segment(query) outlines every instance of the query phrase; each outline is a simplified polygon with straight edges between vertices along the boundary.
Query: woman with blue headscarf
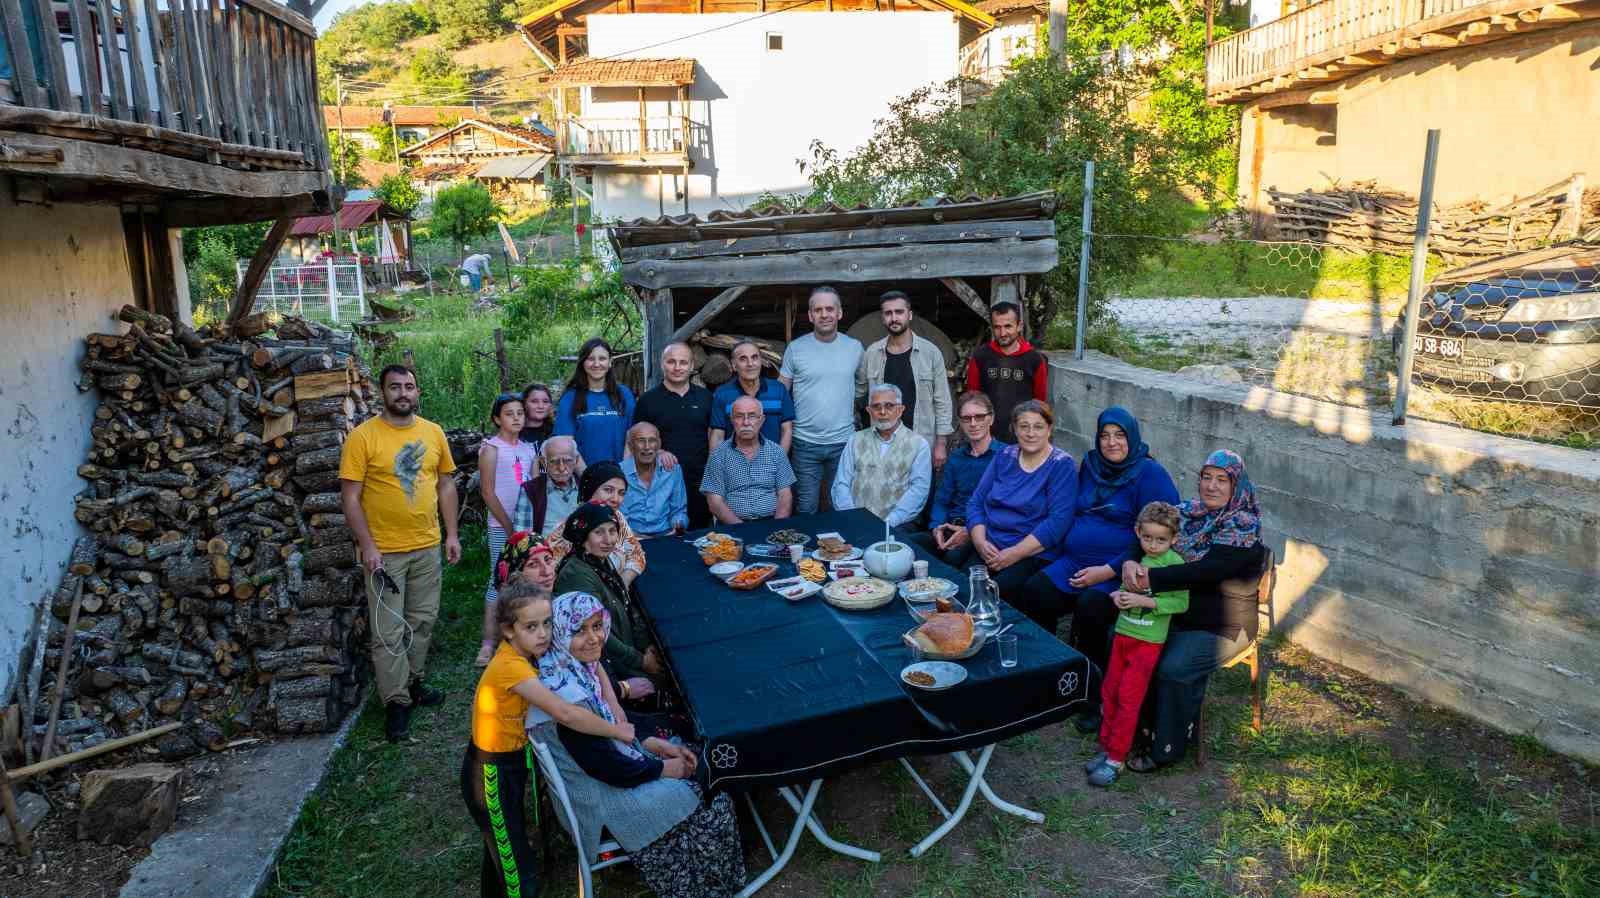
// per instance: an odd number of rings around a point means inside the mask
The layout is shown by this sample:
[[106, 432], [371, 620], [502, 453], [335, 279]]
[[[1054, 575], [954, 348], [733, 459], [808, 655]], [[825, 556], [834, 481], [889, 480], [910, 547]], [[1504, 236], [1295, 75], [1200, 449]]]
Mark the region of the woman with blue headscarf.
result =
[[[630, 855], [644, 882], [658, 898], [727, 898], [743, 888], [745, 873], [735, 814], [727, 792], [708, 798], [694, 776], [699, 761], [694, 752], [670, 740], [670, 734], [645, 715], [632, 715], [638, 739], [630, 743], [581, 733], [558, 724], [536, 707], [528, 711], [527, 722], [533, 738], [548, 748], [564, 783], [580, 832], [569, 834], [591, 863], [598, 862], [601, 830], [609, 831]], [[553, 600], [550, 649], [539, 660], [539, 681], [560, 699], [586, 708], [610, 723], [630, 722], [600, 661], [612, 621], [604, 603], [589, 593], [573, 591], [561, 594]], [[563, 827], [570, 825], [563, 815], [557, 816]]]
[[[1138, 546], [1134, 522], [1140, 510], [1151, 501], [1178, 502], [1178, 491], [1168, 472], [1152, 457], [1134, 415], [1118, 405], [1104, 410], [1097, 419], [1095, 447], [1085, 456], [1078, 473], [1073, 519], [1057, 559], [1031, 578], [1012, 603], [1050, 633], [1055, 633], [1062, 616], [1076, 612], [1080, 593], [1093, 590], [1108, 597], [1115, 585], [1108, 564]], [[1108, 661], [1109, 641], [1079, 650], [1103, 669]], [[1105, 569], [1107, 582], [1103, 586], [1089, 582], [1083, 573], [1097, 567]]]

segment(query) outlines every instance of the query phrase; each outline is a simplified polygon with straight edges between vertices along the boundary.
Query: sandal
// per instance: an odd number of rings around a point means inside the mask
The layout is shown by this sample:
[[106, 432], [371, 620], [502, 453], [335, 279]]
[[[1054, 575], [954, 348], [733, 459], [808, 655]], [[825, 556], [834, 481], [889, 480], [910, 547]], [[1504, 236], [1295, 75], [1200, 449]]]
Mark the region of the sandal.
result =
[[480, 650], [474, 661], [474, 666], [478, 668], [486, 667], [490, 662], [495, 651], [495, 647], [489, 643], [486, 642], [481, 645]]

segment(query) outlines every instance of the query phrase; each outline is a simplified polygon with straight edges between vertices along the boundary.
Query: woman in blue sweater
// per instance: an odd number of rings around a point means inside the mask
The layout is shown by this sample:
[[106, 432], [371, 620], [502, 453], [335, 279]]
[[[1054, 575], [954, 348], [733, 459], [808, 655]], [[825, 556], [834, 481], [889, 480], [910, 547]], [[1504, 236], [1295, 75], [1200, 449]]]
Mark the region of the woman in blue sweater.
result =
[[620, 462], [624, 454], [626, 432], [634, 412], [635, 398], [629, 387], [617, 383], [611, 365], [612, 350], [603, 338], [593, 338], [583, 343], [574, 372], [562, 394], [557, 407], [553, 435], [573, 436], [583, 463], [590, 465], [605, 461]]
[[[1096, 447], [1087, 454], [1079, 469], [1072, 522], [1055, 561], [1031, 578], [1017, 600], [1007, 599], [1046, 630], [1055, 634], [1061, 616], [1075, 612], [1082, 593], [1096, 591], [1096, 598], [1108, 596], [1117, 583], [1092, 584], [1084, 577], [1085, 571], [1119, 558], [1138, 546], [1134, 528], [1138, 512], [1152, 500], [1176, 504], [1179, 493], [1170, 475], [1150, 454], [1135, 417], [1119, 406], [1103, 410], [1097, 421]], [[1109, 632], [1080, 632], [1074, 613], [1073, 645], [1104, 670], [1109, 658]]]
[[1057, 557], [1063, 537], [1072, 523], [1072, 497], [1076, 492], [1077, 469], [1072, 456], [1049, 443], [1054, 416], [1049, 406], [1036, 399], [1017, 404], [1012, 414], [1012, 428], [1018, 443], [1001, 449], [983, 475], [968, 504], [966, 523], [977, 559], [987, 566], [1003, 600], [1019, 607], [1029, 578]]

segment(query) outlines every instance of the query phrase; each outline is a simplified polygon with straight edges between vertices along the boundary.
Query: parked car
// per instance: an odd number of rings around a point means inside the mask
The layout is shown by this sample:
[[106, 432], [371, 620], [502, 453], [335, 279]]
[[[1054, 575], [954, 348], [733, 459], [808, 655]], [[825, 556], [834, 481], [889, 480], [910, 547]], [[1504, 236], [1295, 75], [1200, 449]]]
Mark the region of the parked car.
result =
[[[1582, 243], [1514, 254], [1446, 272], [1429, 285], [1422, 298], [1414, 347], [1413, 383], [1444, 392], [1518, 402], [1600, 407], [1600, 244]], [[1397, 358], [1404, 322], [1395, 336]]]

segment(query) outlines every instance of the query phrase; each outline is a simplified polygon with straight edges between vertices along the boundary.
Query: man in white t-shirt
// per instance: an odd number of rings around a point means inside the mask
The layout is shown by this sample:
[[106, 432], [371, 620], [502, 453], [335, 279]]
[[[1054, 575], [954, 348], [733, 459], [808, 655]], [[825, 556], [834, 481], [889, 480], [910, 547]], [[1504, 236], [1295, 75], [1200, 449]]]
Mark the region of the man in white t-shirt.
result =
[[780, 371], [780, 381], [791, 390], [796, 414], [791, 449], [791, 462], [797, 480], [794, 487], [796, 514], [817, 512], [821, 498], [829, 494], [841, 455], [854, 433], [855, 372], [865, 351], [861, 343], [838, 329], [843, 309], [836, 289], [820, 285], [812, 290], [808, 303], [808, 315], [814, 331], [791, 342], [786, 349]]

